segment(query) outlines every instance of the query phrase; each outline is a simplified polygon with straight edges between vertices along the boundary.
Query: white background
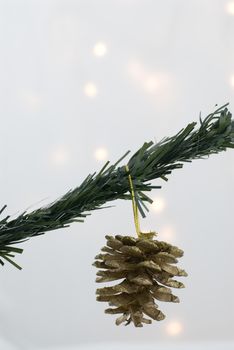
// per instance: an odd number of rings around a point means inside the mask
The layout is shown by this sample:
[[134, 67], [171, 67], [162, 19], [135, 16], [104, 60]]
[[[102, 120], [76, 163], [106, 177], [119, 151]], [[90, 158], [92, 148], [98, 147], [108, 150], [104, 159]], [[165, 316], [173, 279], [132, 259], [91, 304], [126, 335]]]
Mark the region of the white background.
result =
[[[229, 102], [233, 111], [234, 83], [234, 2], [218, 0], [83, 0], [40, 0], [1, 0], [0, 8], [0, 205], [8, 204], [5, 213], [14, 217], [33, 204], [29, 211], [53, 201], [71, 188], [78, 186], [87, 174], [101, 168], [106, 158], [114, 162], [128, 149], [134, 151], [146, 141], [155, 140], [174, 134], [191, 121], [197, 121], [201, 110], [202, 117], [214, 110], [216, 103], [220, 105]], [[24, 268], [21, 272], [7, 264], [0, 270], [0, 349], [87, 349], [103, 349], [107, 348], [138, 349], [137, 344], [145, 349], [175, 349], [170, 343], [177, 344], [178, 348], [197, 349], [215, 349], [234, 349], [234, 334], [233, 223], [233, 177], [234, 173], [233, 150], [195, 162], [172, 174], [168, 183], [155, 181], [164, 187], [151, 193], [155, 203], [146, 219], [142, 220], [142, 229], [158, 230], [159, 237], [177, 245], [186, 251], [181, 263], [190, 275], [184, 281], [187, 289], [178, 291], [181, 304], [159, 304], [167, 316], [166, 320], [138, 329], [131, 327], [116, 327], [112, 316], [104, 314], [105, 304], [95, 302], [95, 269], [91, 266], [94, 257], [105, 243], [104, 234], [134, 234], [131, 204], [117, 201], [113, 208], [95, 212], [82, 224], [74, 224], [69, 228], [52, 232], [22, 244], [25, 253], [16, 260]]]

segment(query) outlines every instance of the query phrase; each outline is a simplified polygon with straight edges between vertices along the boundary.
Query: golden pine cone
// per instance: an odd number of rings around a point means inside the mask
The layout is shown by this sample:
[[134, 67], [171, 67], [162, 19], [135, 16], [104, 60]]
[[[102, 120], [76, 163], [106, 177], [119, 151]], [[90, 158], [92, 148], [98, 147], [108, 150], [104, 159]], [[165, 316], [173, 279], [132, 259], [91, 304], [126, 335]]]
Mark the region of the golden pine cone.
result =
[[123, 279], [121, 283], [113, 286], [96, 289], [97, 301], [108, 302], [110, 306], [115, 306], [115, 308], [107, 308], [104, 313], [113, 314], [123, 314], [116, 319], [116, 326], [124, 322], [126, 325], [132, 322], [137, 327], [142, 327], [144, 323], [151, 324], [152, 320], [144, 318], [144, 314], [157, 321], [163, 320], [165, 316], [158, 308], [153, 299], [170, 302], [179, 302], [179, 298], [173, 294], [169, 287], [178, 288], [183, 288], [184, 284], [173, 279], [174, 276], [187, 276], [187, 273], [174, 265], [178, 262], [177, 258], [184, 256], [182, 250], [165, 242], [156, 240], [146, 235], [142, 234], [141, 238], [136, 238], [129, 236], [123, 236], [119, 235], [113, 236], [106, 236], [107, 241], [106, 245], [101, 250], [103, 253], [96, 256], [96, 260], [93, 265], [101, 269], [97, 273], [97, 277], [96, 282], [106, 282]]

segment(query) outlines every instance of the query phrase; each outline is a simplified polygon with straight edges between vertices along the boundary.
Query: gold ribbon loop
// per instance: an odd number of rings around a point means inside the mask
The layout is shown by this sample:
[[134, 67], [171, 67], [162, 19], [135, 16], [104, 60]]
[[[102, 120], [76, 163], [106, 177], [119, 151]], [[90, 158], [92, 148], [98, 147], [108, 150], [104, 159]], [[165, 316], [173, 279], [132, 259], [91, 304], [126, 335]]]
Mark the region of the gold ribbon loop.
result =
[[132, 199], [132, 203], [134, 219], [135, 226], [138, 237], [142, 236], [141, 235], [140, 227], [139, 218], [138, 210], [136, 200], [133, 184], [132, 179], [130, 174], [128, 165], [125, 166], [128, 176], [130, 187], [130, 191]]
[[137, 236], [140, 238], [152, 239], [153, 237], [157, 235], [157, 233], [153, 231], [147, 232], [145, 233], [141, 232], [140, 228], [139, 215], [136, 199], [133, 183], [131, 175], [129, 169], [128, 165], [125, 166], [126, 171], [128, 174], [129, 183], [130, 187], [130, 191], [131, 195], [132, 203], [133, 210], [134, 220]]

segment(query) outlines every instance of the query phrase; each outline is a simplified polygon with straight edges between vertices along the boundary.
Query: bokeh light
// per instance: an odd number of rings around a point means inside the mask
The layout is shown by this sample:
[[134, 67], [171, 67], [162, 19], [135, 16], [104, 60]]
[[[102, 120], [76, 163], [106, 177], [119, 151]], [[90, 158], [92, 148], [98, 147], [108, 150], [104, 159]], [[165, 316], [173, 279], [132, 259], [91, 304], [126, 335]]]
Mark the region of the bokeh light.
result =
[[175, 229], [171, 226], [165, 226], [164, 228], [163, 226], [161, 230], [160, 228], [159, 234], [159, 238], [162, 240], [166, 241], [171, 242], [175, 241], [176, 234]]
[[98, 92], [96, 85], [92, 82], [87, 82], [84, 86], [84, 94], [88, 97], [93, 98], [97, 96]]
[[169, 322], [166, 326], [166, 331], [169, 336], [177, 336], [182, 333], [183, 329], [183, 326], [181, 322], [177, 321], [173, 321]]
[[32, 90], [28, 89], [20, 89], [18, 92], [18, 96], [21, 102], [25, 108], [31, 112], [34, 112], [39, 111], [42, 103], [42, 98], [39, 94]]
[[230, 84], [233, 88], [234, 86], [234, 75], [232, 75], [230, 79]]
[[228, 14], [233, 15], [234, 15], [234, 1], [231, 1], [227, 2], [226, 6], [226, 10]]
[[152, 204], [152, 208], [155, 212], [160, 213], [164, 210], [166, 206], [166, 202], [164, 198], [160, 197], [156, 198], [155, 198]]
[[160, 86], [160, 83], [158, 78], [154, 75], [148, 75], [150, 76], [146, 76], [143, 83], [144, 87], [146, 91], [147, 92], [151, 94], [156, 92]]
[[57, 165], [63, 165], [67, 164], [70, 158], [70, 153], [67, 147], [65, 146], [60, 146], [58, 147], [52, 151], [51, 152], [50, 157], [52, 164]]
[[107, 46], [104, 42], [101, 41], [97, 42], [94, 46], [93, 50], [93, 54], [98, 57], [102, 57], [106, 55], [107, 53]]
[[97, 148], [94, 153], [94, 156], [97, 161], [107, 161], [108, 159], [108, 150], [106, 148], [102, 147], [98, 148]]
[[166, 72], [161, 71], [157, 71], [150, 69], [144, 64], [143, 64], [137, 60], [133, 60], [128, 63], [127, 68], [127, 73], [131, 80], [138, 86], [148, 94], [153, 95], [160, 94], [161, 98], [163, 93], [168, 95], [169, 91], [169, 87], [171, 86], [172, 81], [172, 77]]

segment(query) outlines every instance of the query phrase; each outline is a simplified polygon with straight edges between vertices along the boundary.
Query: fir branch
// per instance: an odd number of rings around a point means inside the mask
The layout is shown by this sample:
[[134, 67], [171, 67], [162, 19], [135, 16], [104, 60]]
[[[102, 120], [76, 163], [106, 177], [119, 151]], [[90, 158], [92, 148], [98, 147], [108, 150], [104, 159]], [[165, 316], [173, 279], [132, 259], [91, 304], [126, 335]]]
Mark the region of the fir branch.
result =
[[[124, 166], [117, 166], [129, 153], [129, 150], [119, 161], [112, 165], [107, 162], [100, 172], [88, 175], [80, 186], [68, 192], [54, 202], [31, 212], [24, 212], [15, 219], [9, 221], [9, 215], [0, 221], [0, 264], [4, 264], [3, 258], [18, 268], [21, 268], [12, 261], [13, 253], [22, 253], [22, 249], [11, 246], [17, 243], [21, 243], [32, 237], [41, 235], [48, 231], [68, 227], [74, 222], [83, 222], [86, 216], [90, 215], [90, 211], [103, 208], [104, 203], [118, 199], [122, 199], [126, 200], [131, 199], [129, 188], [128, 175]], [[207, 116], [203, 121], [200, 117], [200, 126], [195, 130], [196, 122], [191, 123], [174, 136], [166, 138], [155, 144], [152, 142], [144, 143], [142, 147], [131, 157], [127, 164], [132, 178], [138, 207], [144, 217], [144, 209], [147, 209], [144, 202], [153, 202], [144, 192], [150, 191], [155, 188], [159, 188], [162, 186], [154, 186], [149, 181], [160, 178], [167, 180], [168, 175], [175, 169], [183, 168], [183, 162], [190, 162], [195, 159], [203, 159], [213, 154], [224, 151], [228, 148], [234, 148], [234, 122], [226, 104]], [[1, 215], [6, 206], [4, 206], [0, 211]]]

